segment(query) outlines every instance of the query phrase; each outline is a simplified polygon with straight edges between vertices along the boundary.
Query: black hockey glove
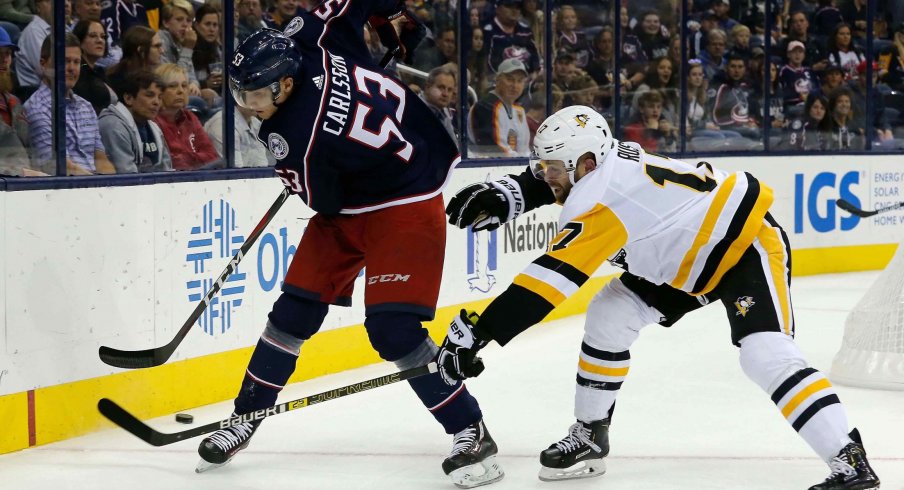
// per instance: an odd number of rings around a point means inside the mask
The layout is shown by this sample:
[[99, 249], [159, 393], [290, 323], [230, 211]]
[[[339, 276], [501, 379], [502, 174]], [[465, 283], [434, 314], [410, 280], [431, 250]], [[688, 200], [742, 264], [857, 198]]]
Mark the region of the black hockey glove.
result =
[[465, 228], [473, 225], [473, 231], [494, 230], [504, 223], [513, 220], [525, 211], [525, 201], [519, 182], [512, 178], [503, 178], [497, 181], [486, 183], [476, 183], [459, 190], [451, 200], [446, 208], [446, 213], [449, 218], [449, 223], [459, 228]]
[[[414, 51], [427, 34], [427, 28], [408, 11], [403, 8], [397, 12], [387, 15], [373, 15], [367, 21], [376, 31], [382, 44], [388, 51], [387, 56], [391, 55], [398, 60], [411, 64]], [[400, 18], [405, 18], [397, 30], [392, 21]]]
[[488, 340], [481, 337], [475, 326], [480, 316], [475, 312], [462, 309], [459, 315], [455, 317], [450, 324], [449, 329], [436, 357], [436, 361], [439, 372], [444, 382], [451, 386], [464, 379], [477, 376], [485, 369], [482, 360], [476, 356], [477, 352], [488, 344]]

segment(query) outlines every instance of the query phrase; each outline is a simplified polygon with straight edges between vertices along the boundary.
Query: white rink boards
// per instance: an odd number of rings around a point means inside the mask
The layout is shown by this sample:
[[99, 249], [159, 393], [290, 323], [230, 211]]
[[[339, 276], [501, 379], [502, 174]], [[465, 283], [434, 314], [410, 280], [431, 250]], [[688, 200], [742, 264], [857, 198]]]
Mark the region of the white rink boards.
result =
[[[489, 429], [500, 447], [499, 460], [507, 472], [505, 479], [484, 489], [560, 489], [639, 490], [686, 489], [805, 489], [827, 476], [828, 470], [788, 425], [765, 394], [742, 374], [721, 305], [712, 305], [687, 316], [670, 329], [648, 326], [632, 351], [632, 370], [620, 395], [611, 435], [612, 451], [606, 476], [581, 481], [545, 483], [536, 478], [539, 451], [564, 435], [572, 421], [572, 402], [576, 360], [582, 334], [582, 316], [538, 326], [502, 349], [494, 345], [483, 352], [488, 371], [468, 385], [481, 403]], [[115, 428], [62, 442], [0, 456], [0, 488], [21, 490], [44, 489], [216, 490], [235, 489], [454, 489], [439, 467], [452, 443], [404, 385], [388, 386], [275, 417], [264, 422], [248, 449], [227, 467], [202, 475], [195, 474], [197, 438], [161, 448], [152, 447]], [[878, 273], [872, 272], [794, 278], [793, 285], [798, 341], [811, 364], [826, 372], [840, 344], [844, 318]], [[904, 392], [878, 391], [836, 386], [853, 425], [861, 429], [872, 464], [883, 480], [882, 489], [904, 490]], [[290, 386], [280, 399], [287, 400], [390, 372], [392, 365], [378, 364]], [[189, 411], [198, 425], [226, 417], [232, 406], [227, 402]], [[174, 431], [187, 428], [168, 416], [150, 422], [159, 430]]]

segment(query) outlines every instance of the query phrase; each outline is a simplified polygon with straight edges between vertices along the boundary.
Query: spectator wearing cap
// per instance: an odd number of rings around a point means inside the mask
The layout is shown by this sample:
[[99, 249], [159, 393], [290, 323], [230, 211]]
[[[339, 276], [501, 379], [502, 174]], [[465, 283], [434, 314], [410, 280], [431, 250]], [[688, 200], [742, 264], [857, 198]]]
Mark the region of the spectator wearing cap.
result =
[[23, 100], [41, 85], [42, 71], [40, 60], [41, 47], [44, 41], [51, 33], [51, 28], [49, 23], [52, 19], [53, 6], [51, 0], [33, 0], [33, 6], [36, 14], [22, 32], [17, 43], [20, 50], [15, 59], [16, 72]]
[[471, 143], [476, 146], [475, 153], [484, 156], [529, 157], [529, 147], [530, 133], [524, 108], [516, 102], [524, 91], [528, 72], [523, 62], [513, 57], [500, 62], [496, 70], [497, 75], [494, 88], [471, 109], [469, 116]]
[[106, 33], [102, 24], [98, 21], [91, 21], [83, 20], [76, 23], [72, 30], [73, 34], [78, 38], [81, 44], [82, 64], [78, 81], [73, 89], [76, 94], [84, 98], [90, 102], [98, 115], [104, 109], [116, 100], [116, 95], [108, 84], [105, 70], [98, 65], [98, 61], [103, 57], [107, 50]]
[[564, 106], [573, 105], [572, 97], [570, 93], [573, 89], [572, 85], [575, 79], [581, 74], [581, 70], [577, 66], [575, 59], [571, 51], [565, 49], [558, 52], [554, 60], [553, 67], [553, 85], [561, 90], [564, 94]]
[[12, 94], [13, 84], [11, 70], [13, 57], [17, 47], [11, 41], [7, 32], [0, 26], [0, 174], [5, 175], [25, 176], [36, 175], [47, 175], [32, 168], [26, 150], [18, 135], [19, 131], [24, 133], [22, 126], [24, 122], [23, 117], [21, 117], [22, 107], [18, 98]]
[[845, 80], [851, 80], [857, 76], [856, 68], [860, 63], [866, 59], [862, 51], [852, 43], [851, 27], [845, 23], [841, 23], [835, 27], [828, 41], [828, 58], [829, 64], [841, 67], [845, 74]]
[[726, 32], [730, 32], [734, 26], [738, 24], [738, 21], [729, 16], [730, 4], [730, 0], [715, 0], [710, 4], [710, 8], [712, 9], [716, 16], [719, 28]]
[[537, 73], [540, 68], [540, 62], [539, 53], [530, 28], [519, 22], [520, 16], [520, 0], [495, 0], [496, 10], [492, 21], [484, 27], [484, 40], [488, 55], [487, 61], [489, 70], [494, 73], [504, 60], [512, 58], [522, 62], [529, 75]]
[[161, 104], [162, 83], [148, 70], [138, 70], [120, 81], [116, 88], [120, 101], [104, 109], [99, 118], [99, 124], [104, 145], [118, 173], [134, 173], [172, 170], [172, 163], [169, 153], [168, 146], [161, 129], [153, 120], [158, 114]]
[[[79, 40], [70, 33], [65, 36], [65, 80], [66, 92], [65, 97], [66, 165], [68, 175], [88, 175], [96, 173], [115, 173], [115, 169], [107, 157], [99, 132], [96, 115], [90, 103], [72, 91], [78, 79], [81, 63], [81, 50]], [[52, 168], [54, 159], [52, 139], [54, 128], [52, 115], [53, 99], [50, 86], [54, 69], [52, 54], [52, 39], [47, 37], [41, 47], [41, 63], [43, 71], [43, 83], [23, 105], [27, 122], [30, 142], [32, 162], [37, 168]]]
[[305, 11], [297, 0], [275, 0], [272, 11], [265, 15], [263, 20], [268, 27], [282, 31], [291, 19], [302, 14]]
[[560, 51], [565, 50], [570, 52], [574, 57], [577, 67], [584, 69], [588, 64], [592, 55], [592, 51], [590, 42], [580, 27], [576, 11], [572, 5], [564, 5], [560, 7], [557, 19], [557, 40], [556, 45]]
[[787, 51], [788, 63], [781, 67], [779, 74], [779, 79], [783, 94], [783, 99], [786, 110], [790, 107], [795, 106], [802, 108], [808, 96], [819, 92], [819, 85], [817, 77], [809, 67], [802, 65], [806, 54], [804, 45], [799, 41], [792, 41], [788, 44]]
[[805, 54], [803, 65], [809, 67], [816, 72], [822, 72], [828, 64], [827, 57], [822, 48], [823, 44], [809, 32], [810, 24], [806, 12], [800, 10], [796, 10], [790, 14], [788, 22], [789, 24], [789, 32], [787, 37], [783, 38], [779, 46], [780, 54], [783, 58], [783, 62], [787, 64], [788, 45], [793, 41], [798, 41], [804, 45], [805, 49]]

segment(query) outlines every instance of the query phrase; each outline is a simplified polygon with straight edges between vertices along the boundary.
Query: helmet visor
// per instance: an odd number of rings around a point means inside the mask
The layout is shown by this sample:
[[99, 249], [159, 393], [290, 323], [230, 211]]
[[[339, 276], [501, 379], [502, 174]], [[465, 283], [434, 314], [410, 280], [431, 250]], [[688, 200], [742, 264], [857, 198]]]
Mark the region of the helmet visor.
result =
[[540, 180], [545, 180], [549, 179], [553, 180], [557, 180], [566, 175], [567, 175], [568, 171], [563, 161], [559, 160], [543, 160], [534, 155], [530, 159], [529, 163], [532, 172], [535, 177]]
[[273, 89], [269, 86], [253, 90], [242, 90], [237, 84], [230, 82], [230, 91], [237, 105], [249, 109], [257, 111], [269, 108], [274, 105], [274, 96]]

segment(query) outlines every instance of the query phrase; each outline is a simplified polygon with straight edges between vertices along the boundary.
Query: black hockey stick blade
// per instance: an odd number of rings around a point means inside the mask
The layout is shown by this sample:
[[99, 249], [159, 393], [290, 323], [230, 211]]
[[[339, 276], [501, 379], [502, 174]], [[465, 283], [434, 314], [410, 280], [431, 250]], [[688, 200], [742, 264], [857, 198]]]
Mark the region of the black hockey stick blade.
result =
[[848, 201], [841, 199], [836, 200], [836, 205], [840, 208], [854, 215], [861, 217], [868, 217], [873, 215], [878, 214], [878, 210], [869, 211], [858, 208]]
[[110, 399], [103, 398], [98, 401], [98, 410], [110, 421], [152, 446], [163, 446], [243, 423], [260, 420], [270, 416], [284, 413], [360, 392], [437, 372], [437, 366], [434, 361], [426, 365], [374, 378], [324, 392], [279, 404], [267, 409], [260, 410], [244, 415], [222, 420], [183, 431], [172, 433], [159, 432], [146, 424]]
[[100, 347], [98, 353], [101, 360], [111, 366], [128, 369], [145, 368], [161, 365], [167, 361], [198, 320], [208, 306], [212, 298], [219, 292], [227, 278], [233, 273], [244, 256], [250, 249], [291, 194], [288, 188], [284, 188], [280, 194], [227, 265], [225, 269], [196, 306], [192, 313], [171, 341], [163, 346], [155, 348], [135, 351], [129, 351], [116, 349], [105, 346]]

